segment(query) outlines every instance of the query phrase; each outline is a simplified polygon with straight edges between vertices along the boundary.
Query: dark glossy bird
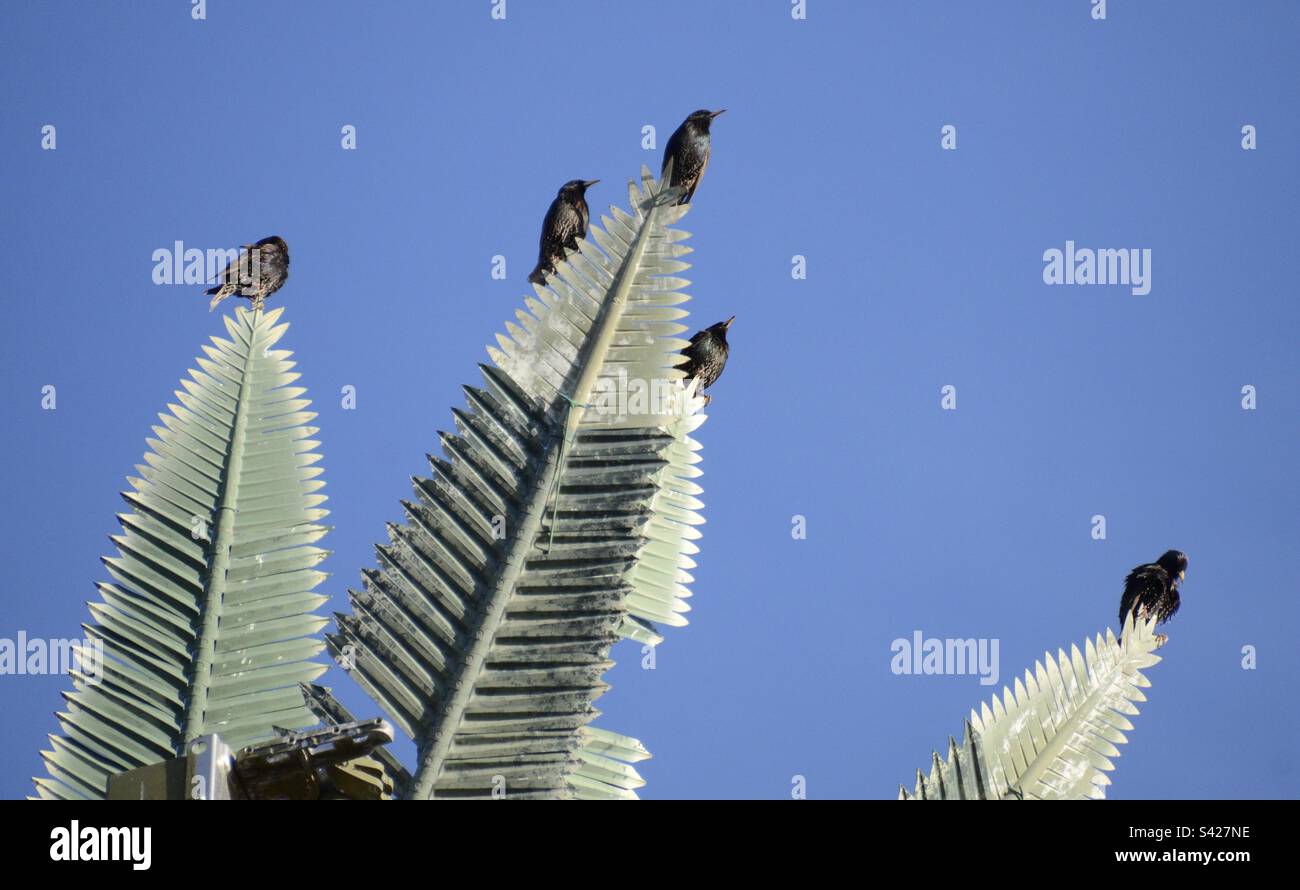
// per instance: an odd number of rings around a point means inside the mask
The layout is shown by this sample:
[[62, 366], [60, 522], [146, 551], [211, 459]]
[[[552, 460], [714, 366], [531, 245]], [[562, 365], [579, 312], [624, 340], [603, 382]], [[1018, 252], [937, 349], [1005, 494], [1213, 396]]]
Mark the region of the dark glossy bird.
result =
[[[1185, 577], [1188, 560], [1185, 554], [1176, 550], [1169, 550], [1154, 563], [1140, 565], [1134, 568], [1127, 577], [1121, 602], [1119, 619], [1121, 628], [1129, 614], [1136, 609], [1136, 618], [1142, 620], [1156, 619], [1158, 625], [1163, 624], [1172, 618], [1180, 606], [1180, 596], [1178, 587]], [[1157, 647], [1162, 645], [1168, 640], [1165, 634], [1157, 634]]]
[[542, 228], [537, 265], [528, 277], [529, 281], [539, 285], [546, 285], [546, 275], [555, 273], [557, 263], [564, 259], [567, 253], [578, 249], [577, 240], [586, 236], [589, 219], [589, 211], [584, 192], [600, 180], [571, 180], [561, 187], [546, 214]]
[[[682, 354], [687, 356], [688, 361], [679, 367], [686, 373], [685, 382], [698, 378], [696, 393], [702, 393], [714, 384], [718, 380], [724, 369], [729, 355], [729, 346], [726, 339], [728, 329], [734, 321], [735, 315], [725, 321], [717, 323], [696, 333], [691, 339], [689, 345], [682, 350]], [[705, 403], [708, 404], [712, 397], [705, 395]]]
[[711, 111], [702, 109], [691, 113], [671, 136], [665, 148], [661, 173], [667, 170], [670, 160], [672, 164], [670, 186], [683, 186], [685, 191], [677, 204], [689, 203], [707, 167], [711, 152], [711, 142], [710, 127], [713, 120], [726, 110]]
[[219, 286], [208, 289], [205, 293], [213, 295], [210, 305], [210, 312], [228, 296], [239, 296], [252, 300], [254, 310], [261, 309], [266, 298], [278, 291], [287, 279], [289, 263], [289, 254], [286, 241], [278, 236], [270, 236], [250, 245], [242, 245], [239, 256], [230, 263], [221, 274]]

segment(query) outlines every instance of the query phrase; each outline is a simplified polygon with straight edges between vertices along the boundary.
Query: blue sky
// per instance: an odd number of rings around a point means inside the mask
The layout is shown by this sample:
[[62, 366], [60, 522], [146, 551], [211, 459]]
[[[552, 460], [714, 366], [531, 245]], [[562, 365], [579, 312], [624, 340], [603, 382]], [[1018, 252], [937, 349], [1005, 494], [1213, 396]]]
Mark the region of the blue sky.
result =
[[[894, 676], [890, 641], [921, 630], [927, 637], [996, 638], [1005, 683], [1048, 650], [1078, 642], [1114, 623], [1124, 574], [1172, 546], [1191, 560], [1164, 659], [1112, 779], [1115, 798], [1297, 797], [1295, 680], [1299, 666], [1296, 285], [1299, 6], [1110, 2], [1106, 21], [1093, 21], [1086, 1], [989, 4], [809, 2], [804, 22], [784, 2], [509, 2], [504, 22], [489, 17], [490, 3], [314, 4], [209, 2], [205, 22], [191, 19], [187, 3], [8, 5], [0, 15], [0, 242], [10, 271], [4, 284], [0, 529], [8, 557], [0, 636], [73, 637], [83, 621], [145, 436], [206, 337], [222, 331], [199, 288], [151, 283], [152, 252], [175, 242], [225, 248], [275, 232], [293, 249], [292, 277], [277, 298], [292, 326], [283, 343], [295, 351], [321, 430], [333, 530], [325, 591], [341, 610], [486, 345], [522, 301], [541, 218], [558, 185], [599, 177], [592, 207], [627, 201], [624, 181], [658, 159], [665, 139], [697, 107], [718, 108], [713, 160], [683, 227], [694, 234], [689, 307], [699, 327], [736, 314], [727, 372], [701, 432], [707, 521], [689, 627], [669, 633], [652, 672], [621, 645], [600, 725], [635, 736], [656, 756], [641, 766], [645, 797], [789, 797], [792, 776], [806, 776], [809, 797], [892, 797], [989, 691], [973, 676]], [[0, 677], [0, 797], [28, 794], [66, 677]], [[1127, 288], [1043, 284], [1043, 251], [1073, 241], [1094, 248], [1150, 248], [1153, 286], [1135, 297]], [[360, 715], [376, 711], [340, 671], [325, 680]], [[41, 387], [57, 385], [58, 410], [40, 410]], [[656, 125], [660, 149], [641, 149], [641, 126]], [[340, 127], [357, 127], [357, 151], [340, 149]], [[509, 259], [507, 281], [491, 280], [490, 258]], [[940, 127], [957, 127], [957, 150], [940, 149]], [[57, 149], [41, 151], [41, 127], [57, 126]], [[1258, 149], [1241, 149], [1241, 126], [1257, 127]], [[940, 409], [940, 387], [956, 387], [956, 411]], [[807, 257], [807, 280], [792, 280], [791, 256]], [[807, 540], [791, 539], [791, 516], [806, 517]], [[1091, 538], [1091, 516], [1107, 517], [1107, 539]], [[357, 410], [342, 410], [340, 390], [356, 386]], [[1243, 411], [1241, 387], [1256, 386], [1258, 407]], [[1259, 666], [1244, 671], [1243, 646], [1255, 646]]]

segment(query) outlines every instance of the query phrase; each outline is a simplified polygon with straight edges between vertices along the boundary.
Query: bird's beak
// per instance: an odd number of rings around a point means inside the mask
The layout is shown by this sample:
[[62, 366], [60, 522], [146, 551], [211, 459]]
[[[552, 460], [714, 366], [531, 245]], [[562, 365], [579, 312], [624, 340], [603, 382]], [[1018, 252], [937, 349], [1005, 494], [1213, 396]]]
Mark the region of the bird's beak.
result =
[[1179, 578], [1180, 582], [1185, 581], [1186, 571], [1184, 570], [1185, 571], [1180, 571], [1179, 576]]
[[734, 315], [728, 319], [723, 325], [724, 329], [728, 329], [734, 321], [735, 317]]
[[726, 109], [722, 109], [710, 112], [710, 118], [715, 119], [726, 111]]
[[584, 189], [589, 188], [594, 185], [600, 182], [597, 178], [596, 180], [584, 181], [583, 183]]

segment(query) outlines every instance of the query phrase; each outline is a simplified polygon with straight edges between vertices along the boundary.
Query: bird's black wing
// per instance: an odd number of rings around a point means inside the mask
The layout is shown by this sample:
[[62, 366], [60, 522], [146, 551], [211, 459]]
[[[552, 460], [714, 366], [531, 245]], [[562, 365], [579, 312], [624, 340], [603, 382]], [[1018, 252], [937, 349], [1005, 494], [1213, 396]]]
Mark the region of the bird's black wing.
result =
[[677, 366], [684, 372], [686, 380], [690, 380], [697, 375], [702, 362], [701, 343], [707, 335], [707, 330], [700, 330], [690, 338], [690, 344], [680, 352], [688, 358], [687, 362]]
[[578, 224], [577, 238], [585, 238], [589, 227], [590, 211], [585, 199], [580, 199], [577, 208], [580, 218]]
[[238, 290], [241, 285], [247, 283], [247, 275], [241, 275], [241, 271], [246, 273], [251, 265], [251, 261], [247, 256], [247, 251], [241, 248], [235, 258], [233, 258], [219, 275], [217, 285], [207, 290], [206, 294], [215, 294], [228, 285], [233, 285], [232, 290]]
[[685, 182], [689, 182], [689, 187], [683, 196], [682, 203], [690, 203], [708, 165], [711, 152], [706, 152], [698, 163], [689, 163], [685, 165], [688, 169]]
[[1165, 596], [1169, 588], [1169, 575], [1163, 568], [1154, 564], [1146, 564], [1133, 569], [1126, 579], [1120, 607], [1119, 620], [1121, 628], [1128, 615], [1136, 608], [1140, 619], [1146, 619], [1155, 615], [1156, 606]]
[[549, 241], [556, 226], [557, 216], [563, 203], [557, 198], [549, 206], [544, 218], [541, 231], [540, 246], [544, 249]]
[[698, 372], [698, 364], [695, 356], [688, 351], [683, 350], [683, 354], [687, 356], [687, 361], [677, 367], [684, 372], [684, 380], [687, 381], [695, 377]]
[[555, 237], [556, 220], [561, 201], [557, 198], [549, 207], [544, 219], [539, 240], [539, 252], [537, 264], [534, 270], [530, 275], [529, 280], [542, 285], [545, 281], [545, 273], [553, 271], [554, 263], [562, 254], [562, 246]]
[[[677, 154], [683, 138], [684, 125], [673, 132], [665, 147], [661, 168], [661, 176], [666, 169], [670, 160], [672, 160]], [[673, 176], [670, 185], [679, 183], [681, 180], [681, 171], [677, 169], [677, 164], [674, 164]]]

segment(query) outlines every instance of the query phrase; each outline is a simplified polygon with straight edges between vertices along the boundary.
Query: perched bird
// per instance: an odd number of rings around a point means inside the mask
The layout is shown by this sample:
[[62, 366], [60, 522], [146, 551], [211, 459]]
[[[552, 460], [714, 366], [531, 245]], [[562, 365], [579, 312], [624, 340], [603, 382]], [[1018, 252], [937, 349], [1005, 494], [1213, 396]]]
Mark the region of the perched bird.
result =
[[[682, 350], [682, 354], [688, 356], [688, 361], [680, 366], [686, 375], [685, 382], [698, 378], [697, 393], [702, 393], [714, 384], [721, 375], [729, 356], [729, 348], [726, 337], [728, 329], [734, 320], [735, 315], [723, 322], [720, 322], [698, 332], [692, 337], [688, 346]], [[712, 399], [706, 395], [705, 405]]]
[[577, 240], [586, 236], [589, 219], [589, 210], [585, 198], [585, 191], [600, 180], [571, 180], [562, 186], [550, 206], [544, 219], [540, 241], [538, 263], [528, 277], [529, 281], [539, 285], [546, 285], [546, 275], [555, 273], [557, 263], [564, 259], [567, 252], [577, 250]]
[[221, 284], [204, 292], [213, 296], [210, 305], [210, 312], [226, 297], [233, 295], [251, 299], [254, 310], [261, 309], [265, 299], [280, 289], [288, 277], [289, 255], [286, 242], [280, 236], [270, 236], [250, 245], [242, 245], [239, 256], [230, 262], [220, 276]]
[[710, 125], [715, 118], [726, 110], [711, 111], [702, 109], [691, 113], [671, 136], [666, 146], [661, 173], [667, 169], [670, 159], [672, 163], [671, 186], [683, 186], [686, 190], [677, 204], [689, 203], [707, 167], [711, 151]]
[[[1155, 617], [1157, 624], [1163, 624], [1172, 618], [1180, 606], [1179, 584], [1184, 580], [1188, 563], [1186, 555], [1180, 551], [1168, 550], [1155, 563], [1139, 565], [1131, 571], [1126, 579], [1120, 606], [1119, 622], [1122, 627], [1127, 616], [1136, 609], [1136, 619], [1145, 621]], [[1162, 646], [1168, 640], [1166, 635], [1159, 633], [1156, 637], [1157, 646]]]

